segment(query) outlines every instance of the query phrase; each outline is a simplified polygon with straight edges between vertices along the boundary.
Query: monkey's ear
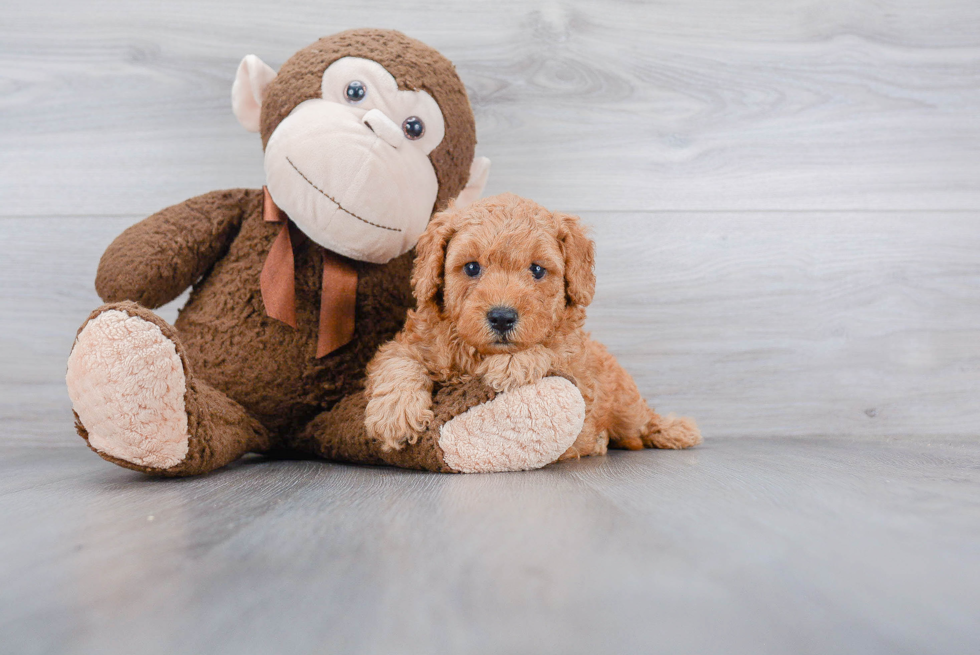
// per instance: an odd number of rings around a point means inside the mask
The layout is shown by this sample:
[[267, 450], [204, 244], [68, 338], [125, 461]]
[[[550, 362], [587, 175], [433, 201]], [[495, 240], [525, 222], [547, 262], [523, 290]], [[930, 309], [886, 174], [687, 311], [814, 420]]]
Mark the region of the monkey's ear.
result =
[[577, 217], [565, 214], [555, 213], [554, 217], [558, 223], [560, 244], [564, 255], [566, 290], [567, 301], [569, 305], [585, 307], [591, 303], [595, 292], [596, 278], [594, 273], [595, 251], [595, 244], [588, 236], [585, 227]]
[[447, 209], [433, 216], [426, 229], [420, 237], [416, 247], [416, 257], [412, 278], [413, 293], [419, 309], [427, 307], [438, 309], [439, 299], [444, 279], [444, 262], [448, 243], [455, 232], [454, 224], [460, 210], [452, 201]]
[[461, 191], [456, 200], [455, 204], [457, 208], [462, 209], [479, 199], [487, 182], [491, 163], [489, 159], [485, 157], [475, 157], [471, 165], [470, 170], [469, 179], [465, 188]]
[[235, 116], [243, 127], [250, 132], [259, 132], [261, 107], [269, 83], [276, 77], [277, 73], [255, 55], [248, 55], [243, 58], [238, 68], [232, 88], [232, 106]]

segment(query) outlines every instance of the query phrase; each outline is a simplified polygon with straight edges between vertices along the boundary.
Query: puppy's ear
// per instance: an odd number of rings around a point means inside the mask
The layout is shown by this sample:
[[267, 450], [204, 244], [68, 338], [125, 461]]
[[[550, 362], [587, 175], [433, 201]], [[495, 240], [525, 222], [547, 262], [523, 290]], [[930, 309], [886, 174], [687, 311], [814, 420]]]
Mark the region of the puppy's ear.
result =
[[421, 309], [425, 306], [437, 307], [444, 277], [444, 263], [447, 245], [455, 230], [455, 220], [460, 211], [452, 201], [447, 209], [434, 215], [424, 232], [420, 237], [416, 247], [416, 256], [412, 278], [413, 294], [416, 299], [418, 308]]
[[587, 307], [591, 302], [594, 295], [596, 280], [594, 272], [595, 250], [594, 242], [588, 237], [585, 227], [577, 217], [555, 212], [554, 217], [558, 225], [558, 233], [564, 259], [567, 304], [574, 306]]

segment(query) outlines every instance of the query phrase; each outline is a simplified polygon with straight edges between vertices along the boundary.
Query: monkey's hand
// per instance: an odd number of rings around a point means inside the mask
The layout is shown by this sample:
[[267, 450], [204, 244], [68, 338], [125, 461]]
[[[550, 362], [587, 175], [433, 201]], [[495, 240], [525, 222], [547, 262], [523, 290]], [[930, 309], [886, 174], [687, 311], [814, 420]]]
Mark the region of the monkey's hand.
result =
[[365, 414], [365, 427], [369, 435], [382, 441], [384, 451], [399, 450], [407, 443], [414, 444], [435, 417], [431, 409], [433, 384], [426, 369], [411, 353], [409, 348], [397, 342], [390, 342], [381, 348], [368, 367], [367, 395], [368, 399]]
[[542, 346], [537, 345], [513, 354], [504, 354], [492, 355], [485, 358], [478, 367], [477, 372], [488, 385], [496, 391], [503, 392], [511, 391], [519, 387], [535, 383], [541, 380], [553, 366], [552, 352]]

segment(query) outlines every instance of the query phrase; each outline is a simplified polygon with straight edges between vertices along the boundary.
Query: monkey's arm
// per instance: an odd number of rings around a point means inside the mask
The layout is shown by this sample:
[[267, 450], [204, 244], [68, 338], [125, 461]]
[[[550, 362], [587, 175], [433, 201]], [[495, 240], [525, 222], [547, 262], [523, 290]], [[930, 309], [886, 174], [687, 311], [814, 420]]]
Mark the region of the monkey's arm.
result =
[[127, 229], [112, 242], [101, 258], [95, 284], [97, 292], [104, 302], [134, 301], [148, 308], [156, 308], [172, 300], [209, 270], [227, 250], [249, 209], [261, 200], [261, 191], [246, 189], [235, 189], [208, 193], [162, 210]]

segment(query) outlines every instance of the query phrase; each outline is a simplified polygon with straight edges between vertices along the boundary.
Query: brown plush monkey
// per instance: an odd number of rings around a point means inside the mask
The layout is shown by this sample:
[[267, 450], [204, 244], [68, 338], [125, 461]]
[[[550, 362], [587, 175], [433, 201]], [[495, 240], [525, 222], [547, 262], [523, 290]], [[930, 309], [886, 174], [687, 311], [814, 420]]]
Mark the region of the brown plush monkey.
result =
[[[474, 157], [475, 127], [465, 90], [451, 63], [426, 45], [391, 30], [353, 30], [321, 39], [290, 58], [277, 74], [253, 55], [243, 59], [232, 90], [234, 112], [243, 126], [262, 135], [267, 188], [212, 192], [164, 210], [129, 228], [109, 246], [99, 265], [95, 288], [107, 304], [93, 312], [79, 331], [68, 362], [67, 381], [79, 433], [100, 456], [121, 466], [154, 474], [176, 476], [206, 473], [250, 452], [287, 451], [312, 453], [333, 459], [452, 472], [460, 453], [487, 471], [540, 467], [556, 459], [577, 436], [585, 410], [580, 393], [564, 377], [551, 377], [500, 397], [479, 383], [436, 389], [433, 410], [437, 417], [418, 443], [398, 451], [386, 451], [364, 431], [363, 369], [378, 347], [400, 329], [413, 302], [410, 286], [412, 249], [432, 214], [454, 198], [462, 206], [480, 196], [490, 162]], [[193, 293], [172, 327], [152, 312], [190, 286]], [[481, 436], [487, 432], [518, 435], [487, 453]]]

